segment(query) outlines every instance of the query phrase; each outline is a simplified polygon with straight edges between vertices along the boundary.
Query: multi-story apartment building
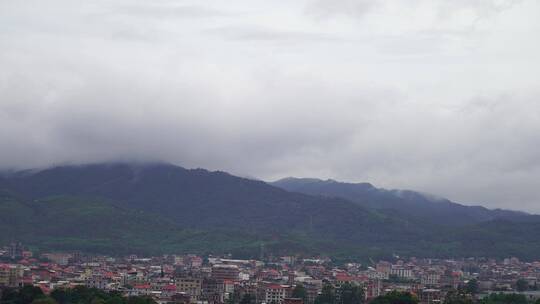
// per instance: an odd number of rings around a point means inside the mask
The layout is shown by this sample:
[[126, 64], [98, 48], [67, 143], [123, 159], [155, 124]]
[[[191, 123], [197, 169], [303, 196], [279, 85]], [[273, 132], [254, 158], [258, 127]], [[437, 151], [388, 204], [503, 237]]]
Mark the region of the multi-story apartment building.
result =
[[85, 286], [90, 288], [105, 289], [106, 289], [109, 283], [109, 281], [101, 275], [99, 274], [91, 274], [93, 275], [86, 276], [85, 279]]
[[269, 284], [265, 286], [265, 293], [264, 300], [265, 298], [265, 303], [272, 304], [282, 304], [282, 303], [284, 299], [289, 297], [291, 290], [291, 285]]
[[394, 275], [401, 278], [411, 278], [413, 277], [413, 273], [411, 269], [401, 266], [397, 266], [393, 265], [390, 271], [390, 275]]
[[202, 279], [193, 277], [182, 277], [180, 278], [176, 278], [175, 283], [177, 292], [184, 293], [190, 297], [194, 301], [198, 301], [202, 293]]
[[16, 265], [4, 264], [0, 264], [0, 286], [9, 287], [18, 287], [22, 286], [23, 270], [22, 266]]
[[421, 282], [423, 285], [430, 286], [435, 286], [439, 284], [440, 282], [441, 277], [440, 274], [433, 272], [427, 272], [421, 276]]
[[212, 266], [211, 275], [212, 278], [222, 282], [226, 280], [228, 280], [235, 281], [239, 279], [239, 270], [238, 266], [234, 265], [229, 265], [220, 264]]
[[315, 300], [319, 293], [321, 292], [323, 284], [321, 280], [318, 280], [311, 279], [307, 280], [304, 280], [303, 283], [302, 283], [306, 291], [306, 302], [309, 304], [314, 303]]

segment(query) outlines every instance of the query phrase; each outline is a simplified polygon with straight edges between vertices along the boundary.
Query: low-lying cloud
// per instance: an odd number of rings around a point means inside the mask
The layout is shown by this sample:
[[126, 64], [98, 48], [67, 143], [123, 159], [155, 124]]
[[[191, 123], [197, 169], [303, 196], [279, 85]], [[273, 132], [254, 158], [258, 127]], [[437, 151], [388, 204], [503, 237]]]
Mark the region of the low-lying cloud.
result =
[[268, 179], [292, 175], [370, 182], [387, 188], [410, 188], [469, 203], [539, 212], [537, 182], [540, 178], [540, 93], [537, 72], [540, 67], [540, 8], [536, 1], [455, 1], [449, 8], [445, 1], [306, 1], [302, 3], [253, 1], [206, 2], [203, 7], [198, 1], [138, 1], [116, 0], [87, 2], [78, 0], [28, 1], [7, 0], [0, 2], [0, 142], [0, 168], [29, 168], [56, 164], [124, 160], [162, 160], [189, 167], [201, 167]]

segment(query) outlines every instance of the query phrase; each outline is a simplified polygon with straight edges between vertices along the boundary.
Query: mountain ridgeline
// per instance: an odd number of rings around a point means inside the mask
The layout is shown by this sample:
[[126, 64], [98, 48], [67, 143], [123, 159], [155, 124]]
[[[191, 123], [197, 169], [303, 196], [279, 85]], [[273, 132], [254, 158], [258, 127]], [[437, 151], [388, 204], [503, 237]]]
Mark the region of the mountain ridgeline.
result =
[[0, 176], [0, 243], [18, 240], [41, 249], [70, 250], [78, 249], [93, 252], [124, 253], [165, 253], [169, 252], [232, 253], [237, 256], [250, 257], [266, 254], [283, 254], [328, 255], [344, 260], [401, 255], [435, 257], [482, 256], [517, 256], [527, 260], [540, 256], [540, 241], [535, 237], [540, 231], [540, 219], [525, 213], [464, 206], [445, 200], [434, 200], [419, 193], [381, 190], [367, 184], [344, 184], [331, 181], [288, 179], [269, 184], [264, 182], [241, 178], [222, 172], [212, 172], [201, 169], [190, 170], [167, 164], [140, 164], [116, 163], [56, 167], [43, 170], [33, 170], [7, 173]]
[[333, 180], [325, 180], [310, 178], [285, 178], [271, 183], [271, 184], [284, 190], [326, 197], [338, 197], [349, 200], [367, 208], [372, 208], [383, 212], [396, 213], [403, 217], [411, 219], [418, 219], [433, 223], [456, 226], [485, 222], [497, 219], [515, 221], [522, 221], [535, 220], [532, 216], [524, 212], [497, 209], [493, 210], [478, 206], [467, 206], [456, 203], [449, 200], [408, 190], [389, 190], [377, 188], [368, 183], [346, 183]]

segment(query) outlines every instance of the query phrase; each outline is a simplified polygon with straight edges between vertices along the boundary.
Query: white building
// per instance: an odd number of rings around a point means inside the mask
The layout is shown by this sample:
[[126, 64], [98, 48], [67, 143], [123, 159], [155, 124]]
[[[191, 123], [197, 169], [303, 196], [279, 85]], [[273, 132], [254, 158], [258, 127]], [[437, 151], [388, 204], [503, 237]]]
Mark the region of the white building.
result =
[[392, 266], [391, 270], [390, 271], [390, 275], [394, 275], [401, 278], [411, 278], [413, 277], [413, 273], [412, 270], [401, 266]]

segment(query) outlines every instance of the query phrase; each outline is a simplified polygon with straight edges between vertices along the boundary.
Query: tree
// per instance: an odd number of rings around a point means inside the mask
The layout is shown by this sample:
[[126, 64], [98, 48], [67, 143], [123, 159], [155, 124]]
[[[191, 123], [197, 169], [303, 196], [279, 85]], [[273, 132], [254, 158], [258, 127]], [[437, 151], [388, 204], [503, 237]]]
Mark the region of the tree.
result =
[[13, 304], [15, 304], [18, 297], [18, 291], [14, 289], [8, 288], [9, 289], [2, 290], [1, 294], [0, 303]]
[[30, 303], [39, 298], [45, 297], [45, 296], [42, 291], [39, 287], [29, 286], [25, 286], [20, 290], [21, 302], [24, 303]]
[[124, 304], [124, 298], [118, 295], [114, 295], [109, 298], [105, 300], [105, 304]]
[[36, 299], [30, 304], [58, 304], [53, 298], [49, 297], [41, 297]]
[[321, 294], [319, 294], [315, 300], [315, 304], [334, 304], [335, 302], [335, 294], [334, 287], [330, 284], [325, 284], [322, 289]]
[[123, 297], [121, 293], [112, 291], [113, 292], [107, 292], [94, 288], [88, 288], [84, 286], [78, 286], [72, 289], [63, 289], [61, 288], [53, 290], [50, 296], [56, 301], [53, 303], [37, 303], [40, 304], [52, 304], [56, 303], [61, 304], [157, 304], [151, 297], [131, 297], [127, 298]]
[[417, 297], [408, 292], [403, 292], [393, 291], [385, 295], [381, 296], [380, 296], [374, 299], [370, 304], [418, 304], [419, 302]]
[[248, 293], [245, 293], [240, 302], [240, 304], [251, 304], [253, 301], [252, 295]]
[[90, 302], [90, 304], [105, 304], [105, 302], [102, 298], [98, 297], [94, 297]]
[[457, 291], [449, 291], [446, 295], [444, 302], [446, 304], [473, 304], [472, 298], [468, 295]]
[[[62, 288], [53, 290], [50, 295], [57, 303], [62, 304], [70, 304], [74, 303], [89, 304], [114, 304], [107, 302], [112, 298], [118, 298], [122, 296], [116, 292], [108, 293], [98, 289], [94, 288], [88, 288], [84, 286], [78, 286], [72, 289], [64, 289]], [[115, 304], [123, 304], [124, 302], [123, 298], [120, 298], [121, 303], [118, 303], [117, 299]]]
[[505, 294], [501, 293], [497, 294], [494, 293], [482, 299], [479, 303], [482, 304], [526, 304], [528, 303], [527, 299], [524, 295], [516, 294]]
[[528, 281], [527, 281], [523, 279], [518, 279], [516, 282], [516, 290], [520, 292], [522, 292], [528, 290], [529, 286]]
[[474, 295], [478, 293], [479, 286], [478, 285], [478, 281], [475, 279], [471, 279], [473, 280], [469, 280], [466, 285], [466, 292], [470, 294]]
[[121, 293], [117, 292], [107, 292], [94, 288], [88, 288], [84, 286], [79, 286], [72, 289], [64, 289], [60, 288], [53, 290], [49, 296], [44, 295], [39, 287], [26, 286], [20, 289], [8, 289], [4, 291], [0, 300], [0, 304], [157, 304], [151, 297], [133, 297], [127, 298], [123, 297]]
[[3, 292], [1, 299], [1, 303], [18, 304], [30, 304], [36, 299], [45, 297], [42, 291], [39, 287], [29, 286], [25, 286], [19, 290], [13, 289], [8, 289]]
[[228, 304], [235, 304], [239, 302], [239, 295], [237, 291], [236, 291], [229, 295], [229, 296], [226, 302]]
[[127, 300], [127, 304], [157, 304], [155, 301], [155, 300], [148, 296], [136, 296], [132, 297], [129, 297]]
[[306, 302], [307, 298], [307, 292], [305, 288], [302, 284], [297, 284], [299, 285], [296, 285], [292, 292], [292, 297], [295, 298], [299, 298]]
[[61, 288], [55, 288], [50, 294], [51, 297], [58, 303], [63, 304], [68, 302], [69, 300], [69, 296], [65, 289]]
[[363, 303], [364, 299], [364, 292], [362, 288], [358, 286], [354, 285], [354, 286], [348, 283], [344, 283], [340, 288], [340, 293], [341, 295], [340, 300], [340, 304], [359, 304]]

